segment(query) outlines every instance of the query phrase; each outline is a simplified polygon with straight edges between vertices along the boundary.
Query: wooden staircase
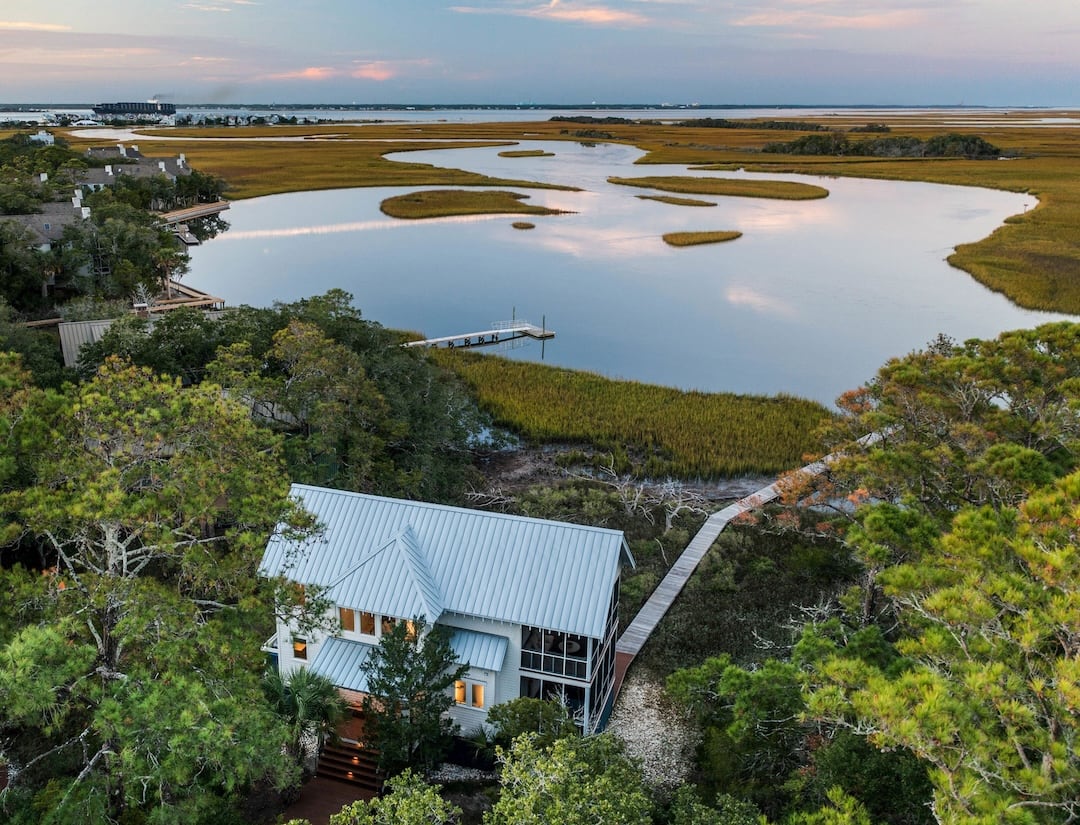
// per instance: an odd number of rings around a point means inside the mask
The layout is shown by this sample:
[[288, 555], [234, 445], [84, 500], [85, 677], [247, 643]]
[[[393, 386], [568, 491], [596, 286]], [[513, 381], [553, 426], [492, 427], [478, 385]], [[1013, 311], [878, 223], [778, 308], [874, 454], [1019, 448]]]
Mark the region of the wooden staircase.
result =
[[342, 741], [335, 745], [324, 743], [320, 755], [315, 776], [341, 781], [378, 793], [382, 791], [383, 779], [377, 768], [378, 753], [355, 742]]

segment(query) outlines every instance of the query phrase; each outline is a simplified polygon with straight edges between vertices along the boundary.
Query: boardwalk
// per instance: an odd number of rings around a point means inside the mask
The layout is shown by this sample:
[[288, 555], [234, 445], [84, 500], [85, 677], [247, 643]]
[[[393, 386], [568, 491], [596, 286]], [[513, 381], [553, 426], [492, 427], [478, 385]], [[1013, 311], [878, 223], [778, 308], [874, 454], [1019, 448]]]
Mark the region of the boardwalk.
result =
[[[711, 515], [693, 538], [616, 643], [616, 696], [629, 665], [642, 649], [650, 636], [669, 609], [709, 549], [726, 526], [738, 516], [776, 499], [780, 493], [775, 482]], [[831, 457], [805, 466], [801, 472], [817, 475], [823, 472]]]
[[183, 223], [200, 218], [218, 214], [230, 208], [230, 204], [226, 201], [218, 201], [210, 203], [205, 203], [165, 213], [161, 213], [157, 216], [167, 225]]

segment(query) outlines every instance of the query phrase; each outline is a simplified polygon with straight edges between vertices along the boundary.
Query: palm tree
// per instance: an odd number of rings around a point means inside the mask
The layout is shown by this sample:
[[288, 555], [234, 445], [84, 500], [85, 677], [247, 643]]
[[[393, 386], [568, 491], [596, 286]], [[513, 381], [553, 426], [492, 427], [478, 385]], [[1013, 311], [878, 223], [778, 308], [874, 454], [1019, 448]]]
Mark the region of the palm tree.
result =
[[337, 727], [348, 715], [348, 706], [330, 680], [305, 668], [300, 668], [283, 677], [277, 669], [267, 669], [263, 679], [263, 690], [272, 709], [290, 725], [291, 732], [289, 752], [303, 768], [309, 759], [317, 756], [319, 748], [326, 737], [334, 735]]

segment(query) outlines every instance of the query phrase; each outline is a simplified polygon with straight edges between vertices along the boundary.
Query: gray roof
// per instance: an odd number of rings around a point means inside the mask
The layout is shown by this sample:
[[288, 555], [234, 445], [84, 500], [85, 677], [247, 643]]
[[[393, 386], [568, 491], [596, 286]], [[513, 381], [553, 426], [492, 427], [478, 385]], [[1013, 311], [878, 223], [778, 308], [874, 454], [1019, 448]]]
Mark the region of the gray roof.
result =
[[[372, 645], [331, 636], [322, 644], [318, 654], [309, 666], [310, 670], [325, 677], [339, 687], [363, 693], [369, 692], [364, 665], [376, 647]], [[455, 629], [449, 640], [458, 662], [477, 668], [495, 671], [501, 670], [508, 646], [507, 638], [468, 630]]]
[[64, 363], [66, 367], [75, 367], [78, 363], [79, 352], [84, 345], [99, 341], [112, 324], [114, 319], [71, 322], [60, 322], [59, 327], [59, 333]]
[[367, 681], [363, 666], [374, 649], [372, 645], [331, 637], [322, 644], [318, 654], [309, 666], [310, 670], [325, 677], [339, 687], [363, 693], [368, 692]]
[[444, 612], [546, 628], [599, 638], [603, 635], [611, 594], [622, 563], [634, 564], [621, 531], [380, 497], [294, 484], [291, 491], [325, 528], [320, 536], [296, 544], [275, 535], [268, 543], [260, 570], [267, 576], [281, 575], [297, 582], [330, 588], [330, 596], [341, 606], [407, 618], [422, 614], [432, 623]]
[[497, 671], [501, 670], [508, 646], [508, 640], [502, 636], [461, 629], [454, 629], [450, 638], [450, 644], [456, 655], [457, 661], [475, 668]]

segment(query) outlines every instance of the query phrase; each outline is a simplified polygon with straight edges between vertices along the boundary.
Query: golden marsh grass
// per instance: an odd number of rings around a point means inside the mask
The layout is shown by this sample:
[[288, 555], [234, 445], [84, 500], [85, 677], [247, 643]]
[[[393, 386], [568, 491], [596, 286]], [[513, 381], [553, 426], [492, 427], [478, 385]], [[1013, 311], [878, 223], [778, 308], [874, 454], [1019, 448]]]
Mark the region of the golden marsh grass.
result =
[[497, 153], [499, 157], [510, 158], [548, 157], [554, 157], [556, 153], [542, 150], [510, 150]]
[[463, 378], [495, 420], [535, 442], [584, 442], [604, 450], [635, 447], [651, 457], [638, 470], [652, 476], [672, 475], [684, 478], [715, 478], [757, 473], [774, 473], [799, 465], [805, 455], [821, 449], [811, 434], [830, 414], [820, 403], [786, 396], [770, 397], [684, 391], [636, 382], [612, 380], [596, 374], [457, 350], [432, 350], [436, 358]]
[[630, 186], [656, 189], [678, 193], [791, 200], [805, 200], [828, 197], [828, 190], [822, 187], [796, 182], [668, 176], [630, 178], [613, 176], [608, 178], [608, 183]]
[[429, 190], [409, 193], [385, 199], [380, 204], [381, 211], [391, 217], [406, 219], [417, 219], [464, 215], [493, 214], [518, 214], [546, 215], [565, 214], [563, 210], [552, 209], [523, 202], [527, 195], [499, 190]]
[[678, 247], [725, 242], [734, 240], [742, 236], [742, 232], [736, 231], [698, 231], [696, 232], [676, 232], [663, 234], [662, 239], [669, 245]]

